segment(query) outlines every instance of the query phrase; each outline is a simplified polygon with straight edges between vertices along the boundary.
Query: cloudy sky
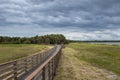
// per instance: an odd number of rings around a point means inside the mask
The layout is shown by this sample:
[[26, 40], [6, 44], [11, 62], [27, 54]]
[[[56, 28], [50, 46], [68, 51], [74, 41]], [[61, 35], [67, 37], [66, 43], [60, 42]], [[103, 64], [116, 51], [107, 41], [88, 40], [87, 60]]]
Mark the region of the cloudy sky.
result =
[[11, 36], [28, 37], [37, 35], [54, 34], [63, 34], [68, 38], [66, 39], [83, 40], [120, 40], [120, 0], [0, 0], [0, 36]]

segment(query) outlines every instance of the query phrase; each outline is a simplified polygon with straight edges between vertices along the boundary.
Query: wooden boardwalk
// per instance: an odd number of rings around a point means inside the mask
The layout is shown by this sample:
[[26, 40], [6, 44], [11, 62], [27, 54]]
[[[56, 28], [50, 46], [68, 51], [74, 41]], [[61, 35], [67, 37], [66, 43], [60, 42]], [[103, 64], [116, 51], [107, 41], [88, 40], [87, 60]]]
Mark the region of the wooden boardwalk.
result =
[[30, 56], [17, 60], [10, 62], [2, 64], [0, 64], [0, 80], [53, 80], [53, 78], [55, 74], [56, 70], [59, 60], [61, 53], [62, 45], [56, 45], [55, 47], [47, 51], [40, 53]]

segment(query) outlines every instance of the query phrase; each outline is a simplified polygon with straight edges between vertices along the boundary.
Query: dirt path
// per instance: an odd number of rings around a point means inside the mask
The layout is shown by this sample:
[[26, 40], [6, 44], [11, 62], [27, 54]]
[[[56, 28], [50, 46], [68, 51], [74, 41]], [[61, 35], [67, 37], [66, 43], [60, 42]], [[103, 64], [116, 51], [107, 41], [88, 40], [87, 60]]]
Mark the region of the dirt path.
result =
[[63, 50], [63, 54], [62, 54], [60, 63], [58, 69], [58, 71], [54, 80], [116, 80], [120, 80], [120, 78], [118, 79], [118, 76], [111, 72], [103, 69], [101, 69], [97, 67], [93, 66], [87, 62], [83, 61], [80, 61], [77, 57], [76, 59], [75, 54], [77, 54], [77, 51], [73, 50], [75, 49], [69, 48], [68, 47]]

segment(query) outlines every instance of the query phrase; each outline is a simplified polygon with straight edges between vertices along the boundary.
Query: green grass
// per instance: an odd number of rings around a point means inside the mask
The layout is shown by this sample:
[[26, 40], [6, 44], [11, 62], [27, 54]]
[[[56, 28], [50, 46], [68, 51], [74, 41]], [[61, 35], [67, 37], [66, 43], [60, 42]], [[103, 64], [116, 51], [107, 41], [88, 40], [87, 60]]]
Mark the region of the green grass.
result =
[[72, 43], [67, 46], [70, 47], [76, 50], [77, 52], [78, 50], [78, 54], [75, 56], [81, 60], [87, 61], [88, 62], [95, 66], [96, 66], [100, 68], [106, 69], [110, 71], [112, 71], [119, 75], [120, 75], [120, 46], [106, 45], [96, 44], [92, 44], [76, 43]]
[[28, 44], [0, 44], [0, 63], [6, 62], [17, 59], [27, 56], [40, 51], [44, 49], [47, 49], [49, 47], [45, 45]]

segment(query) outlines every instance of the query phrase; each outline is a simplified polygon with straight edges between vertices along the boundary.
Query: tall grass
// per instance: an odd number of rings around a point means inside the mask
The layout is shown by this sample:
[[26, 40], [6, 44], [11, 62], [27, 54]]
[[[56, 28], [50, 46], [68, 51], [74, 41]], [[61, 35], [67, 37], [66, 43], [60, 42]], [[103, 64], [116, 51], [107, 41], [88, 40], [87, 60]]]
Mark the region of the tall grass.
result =
[[13, 60], [27, 56], [39, 51], [40, 51], [47, 48], [47, 46], [46, 45], [42, 45], [30, 44], [0, 44], [0, 63], [1, 63]]
[[78, 50], [78, 54], [75, 56], [81, 60], [87, 61], [88, 62], [95, 66], [102, 68], [104, 68], [108, 70], [112, 71], [118, 74], [119, 76], [120, 74], [120, 46], [107, 45], [95, 44], [90, 44], [76, 43], [72, 43], [68, 45], [69, 47], [74, 48], [77, 52]]

